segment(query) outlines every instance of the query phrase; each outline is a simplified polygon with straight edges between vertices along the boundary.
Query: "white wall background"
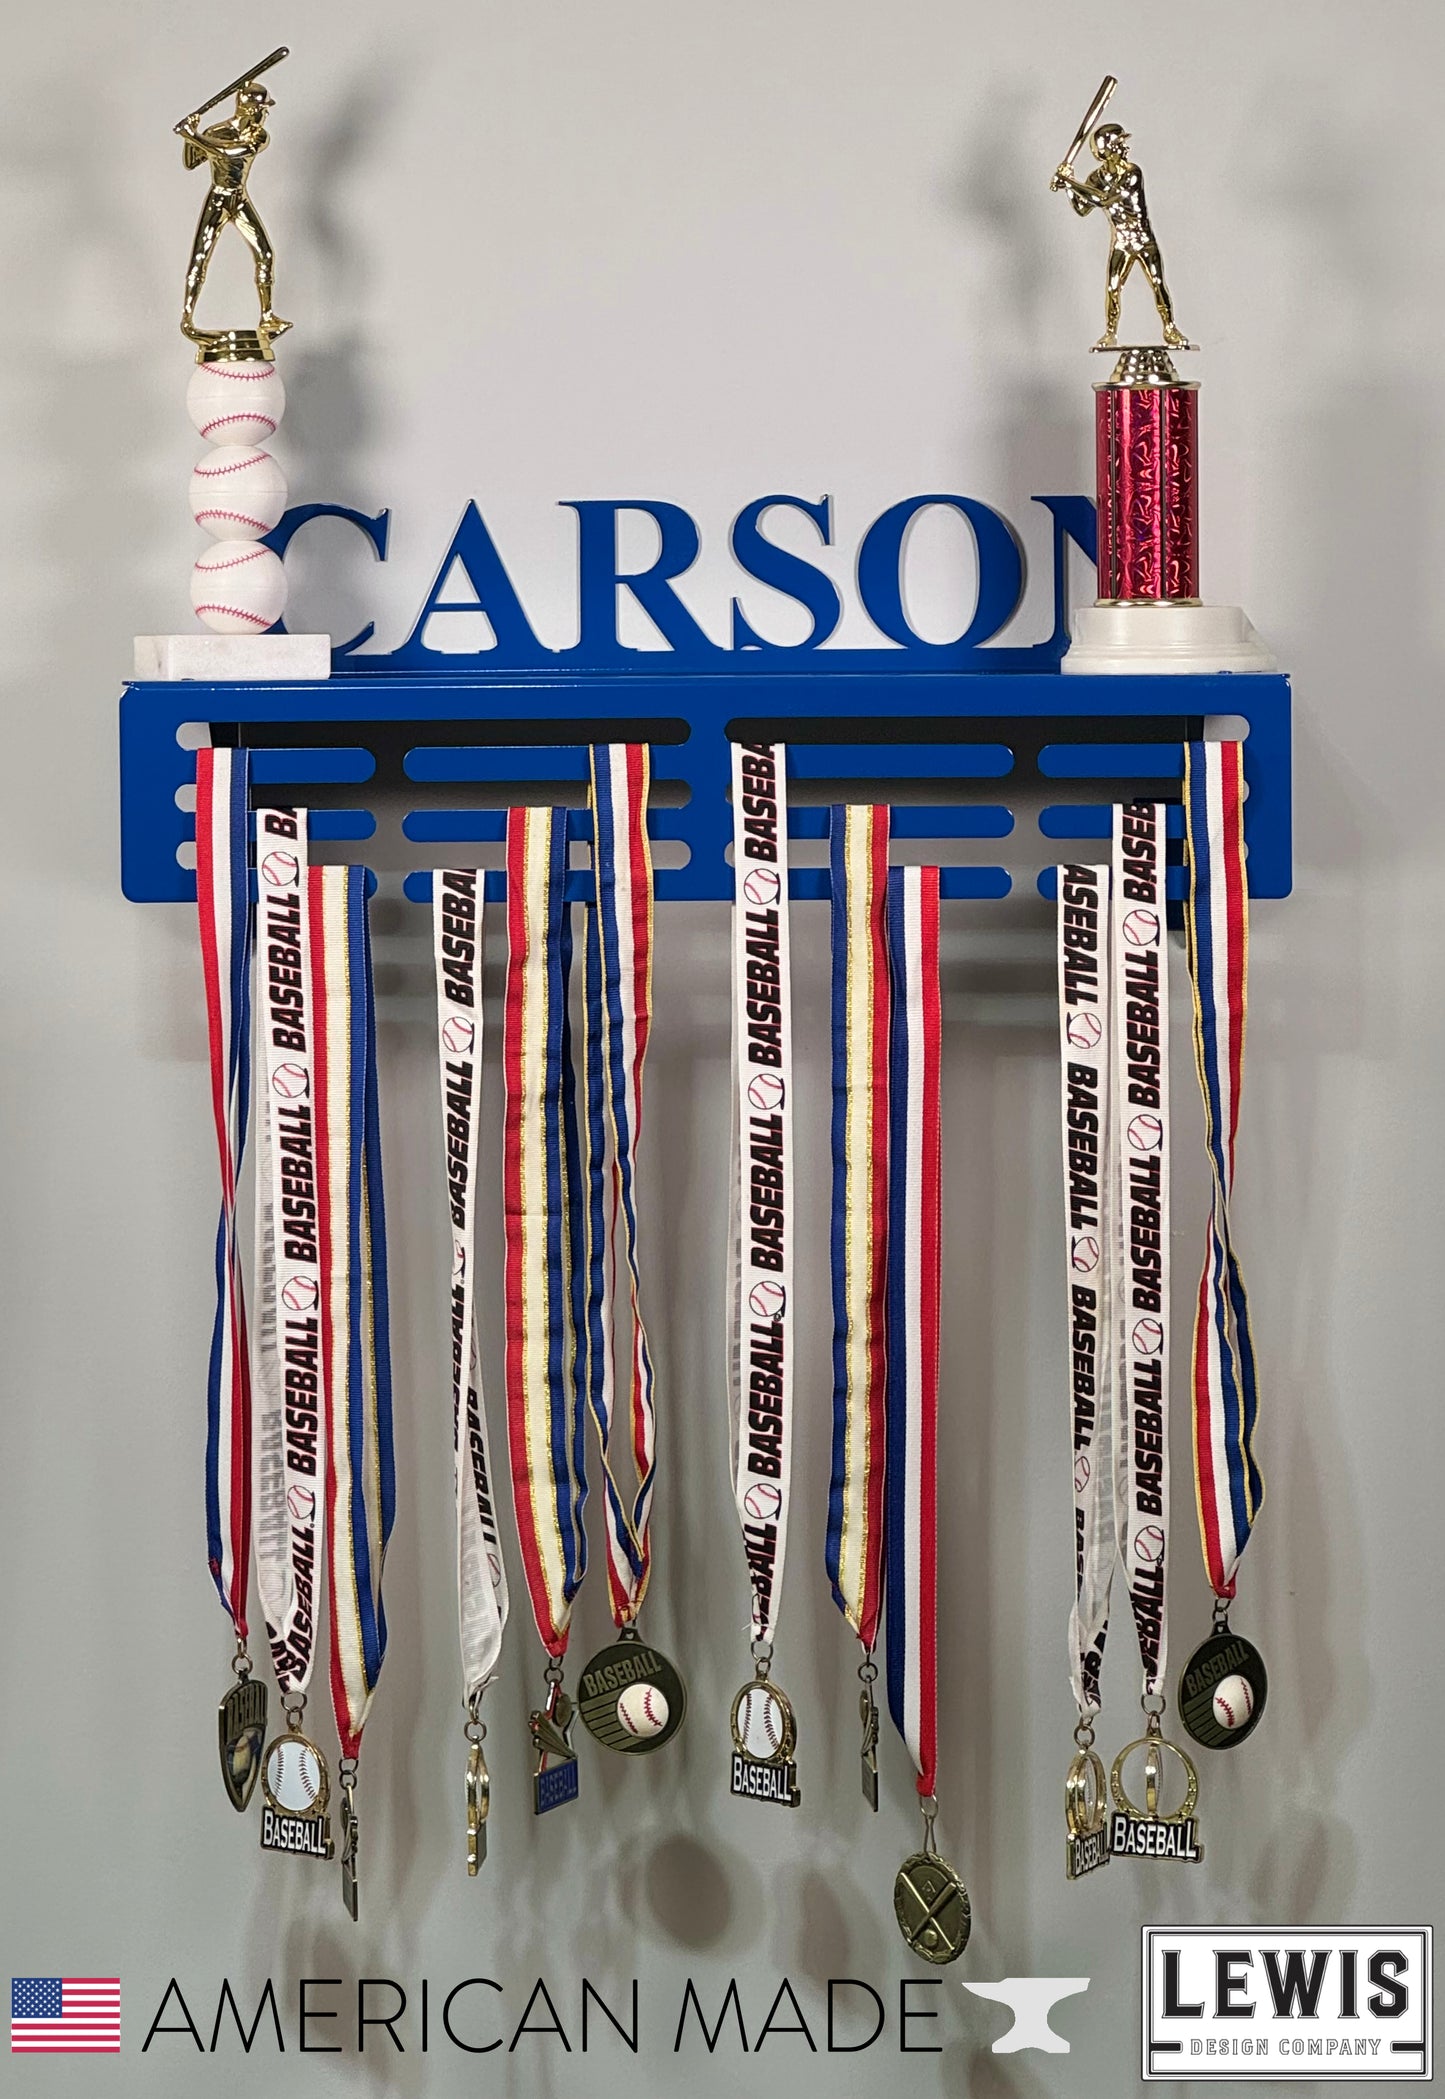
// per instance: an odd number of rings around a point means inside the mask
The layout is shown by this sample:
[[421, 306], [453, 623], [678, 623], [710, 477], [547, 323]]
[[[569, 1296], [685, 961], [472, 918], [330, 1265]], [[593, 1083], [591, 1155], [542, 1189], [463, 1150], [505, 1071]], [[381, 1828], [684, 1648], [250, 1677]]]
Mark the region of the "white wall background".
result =
[[[1137, 2063], [1138, 1926], [1153, 1921], [1428, 1922], [1438, 1911], [1441, 293], [1438, 8], [944, 0], [258, 1], [245, 14], [138, 0], [124, 9], [60, 0], [11, 22], [5, 50], [3, 1412], [0, 1413], [0, 1974], [122, 1972], [127, 2058], [63, 2071], [66, 2092], [802, 2092], [1088, 2095], [1127, 2090]], [[1102, 237], [1047, 194], [1046, 179], [1088, 93], [1107, 67], [1148, 177], [1182, 318], [1208, 347], [1204, 420], [1206, 589], [1247, 607], [1297, 678], [1297, 895], [1258, 910], [1240, 1204], [1264, 1372], [1269, 1499], [1236, 1620], [1258, 1638], [1273, 1668], [1267, 1724], [1237, 1756], [1204, 1758], [1204, 1867], [1062, 1880], [1061, 1784], [1071, 1718], [1062, 1646], [1069, 1577], [1047, 935], [1038, 914], [949, 913], [944, 1694], [946, 1847], [975, 1896], [967, 1973], [1087, 1975], [1065, 2059], [988, 2052], [1005, 2016], [946, 1980], [936, 2029], [944, 2053], [841, 2059], [771, 2042], [757, 2061], [670, 2053], [683, 1977], [715, 1999], [735, 1974], [754, 2022], [787, 1974], [813, 2019], [828, 1975], [860, 1975], [892, 1994], [905, 1954], [890, 1917], [891, 1876], [917, 1822], [900, 1750], [887, 1743], [884, 1810], [863, 1827], [855, 1782], [855, 1698], [847, 1638], [820, 1572], [827, 1472], [827, 1280], [819, 1244], [804, 1251], [811, 1352], [780, 1670], [802, 1717], [804, 1810], [771, 1817], [725, 1798], [726, 1700], [744, 1670], [744, 1581], [726, 1499], [719, 1230], [725, 1169], [726, 919], [720, 907], [662, 912], [647, 1170], [648, 1289], [663, 1373], [664, 1475], [651, 1629], [688, 1667], [694, 1706], [684, 1738], [651, 1767], [586, 1757], [584, 1806], [535, 1826], [527, 1811], [524, 1715], [538, 1650], [523, 1604], [512, 1631], [491, 1748], [499, 1805], [490, 1864], [470, 1885], [460, 1868], [460, 1744], [448, 1547], [443, 1243], [420, 926], [384, 920], [379, 948], [392, 1218], [402, 1501], [387, 1586], [394, 1643], [365, 1748], [365, 1919], [357, 1931], [340, 1912], [335, 1872], [261, 1859], [214, 1777], [214, 1703], [226, 1678], [225, 1625], [201, 1562], [203, 1375], [215, 1196], [192, 915], [118, 895], [114, 704], [134, 633], [188, 625], [186, 352], [174, 325], [197, 202], [169, 127], [210, 86], [284, 37], [294, 51], [255, 192], [279, 242], [294, 497], [395, 511], [392, 561], [374, 570], [358, 542], [318, 534], [302, 558], [295, 623], [405, 630], [464, 499], [480, 499], [535, 620], [564, 640], [573, 614], [569, 496], [664, 495], [704, 522], [699, 615], [719, 631], [728, 519], [770, 488], [834, 495], [844, 579], [860, 530], [887, 502], [927, 487], [995, 501], [1022, 524], [1030, 495], [1086, 487]], [[137, 2048], [162, 1989], [178, 1973], [207, 2032], [223, 1975], [504, 1984], [511, 2019], [540, 1972], [577, 2039], [578, 1982], [641, 1979], [647, 2049], [199, 2059], [184, 2040]], [[802, 915], [799, 1028], [807, 1200], [821, 1230], [827, 1087], [821, 907]], [[1185, 1456], [1176, 1454], [1175, 1654], [1207, 1625]], [[918, 614], [935, 632], [963, 595], [943, 548], [919, 575]], [[1202, 1224], [1198, 1166], [1180, 1167], [1181, 1292]], [[1129, 1641], [1116, 1627], [1109, 1743], [1130, 1716]], [[601, 1640], [601, 1566], [580, 1611], [577, 1650]]]

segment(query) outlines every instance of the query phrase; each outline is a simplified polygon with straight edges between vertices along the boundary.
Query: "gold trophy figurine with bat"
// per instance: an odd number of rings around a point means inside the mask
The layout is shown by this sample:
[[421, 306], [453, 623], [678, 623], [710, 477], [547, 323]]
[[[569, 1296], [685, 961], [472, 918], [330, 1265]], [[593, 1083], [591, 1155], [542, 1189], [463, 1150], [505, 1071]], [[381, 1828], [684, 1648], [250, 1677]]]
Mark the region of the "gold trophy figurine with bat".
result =
[[[1193, 348], [1175, 323], [1172, 299], [1164, 275], [1161, 252], [1149, 217], [1141, 169], [1128, 157], [1129, 136], [1119, 124], [1097, 122], [1118, 84], [1113, 76], [1105, 76], [1067, 154], [1052, 176], [1051, 190], [1068, 192], [1074, 209], [1081, 217], [1100, 209], [1109, 221], [1111, 234], [1107, 268], [1104, 334], [1094, 346], [1097, 351], [1117, 350], [1123, 284], [1136, 265], [1148, 279], [1163, 329], [1163, 342], [1169, 348]], [[1075, 176], [1075, 162], [1087, 139], [1098, 164], [1081, 182]]]
[[[182, 138], [187, 169], [208, 165], [211, 183], [197, 226], [186, 277], [181, 331], [199, 346], [200, 358], [270, 359], [270, 343], [291, 326], [273, 311], [274, 251], [264, 225], [246, 190], [253, 162], [269, 143], [264, 114], [274, 105], [259, 77], [289, 55], [286, 47], [281, 47], [179, 122], [174, 130]], [[252, 251], [260, 314], [256, 330], [203, 331], [195, 325], [195, 312], [217, 240], [227, 225], [233, 225]], [[201, 130], [200, 119], [233, 93], [236, 99], [232, 116]]]

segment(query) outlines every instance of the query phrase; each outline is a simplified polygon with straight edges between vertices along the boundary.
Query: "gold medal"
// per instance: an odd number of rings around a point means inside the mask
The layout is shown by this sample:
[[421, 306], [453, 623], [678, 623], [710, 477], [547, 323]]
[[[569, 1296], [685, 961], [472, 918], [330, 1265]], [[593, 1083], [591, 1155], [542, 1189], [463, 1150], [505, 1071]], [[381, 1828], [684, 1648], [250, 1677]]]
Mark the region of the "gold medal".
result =
[[1069, 1880], [1078, 1879], [1109, 1862], [1108, 1817], [1108, 1789], [1103, 1763], [1093, 1748], [1094, 1732], [1091, 1720], [1082, 1717], [1075, 1731], [1076, 1754], [1069, 1767], [1065, 1783], [1066, 1873]]
[[578, 1711], [590, 1734], [604, 1747], [629, 1755], [649, 1753], [670, 1742], [682, 1726], [686, 1713], [686, 1690], [679, 1673], [666, 1657], [643, 1641], [635, 1627], [628, 1626], [615, 1641], [585, 1664], [579, 1682]]
[[263, 1848], [323, 1859], [334, 1856], [328, 1816], [329, 1780], [325, 1759], [318, 1747], [300, 1732], [300, 1719], [305, 1706], [299, 1703], [287, 1709], [287, 1732], [273, 1741], [266, 1751], [261, 1770], [263, 1805], [260, 1840]]
[[766, 1658], [758, 1660], [756, 1676], [741, 1688], [733, 1700], [730, 1719], [733, 1747], [730, 1790], [735, 1797], [796, 1807], [801, 1797], [796, 1778], [795, 1752], [797, 1735], [795, 1716], [785, 1693], [768, 1679]]
[[[1111, 1771], [1110, 1789], [1115, 1811], [1110, 1821], [1109, 1846], [1112, 1855], [1165, 1858], [1191, 1863], [1202, 1862], [1203, 1852], [1194, 1815], [1199, 1789], [1197, 1772], [1187, 1753], [1162, 1735], [1160, 1712], [1147, 1709], [1146, 1734], [1124, 1746], [1116, 1757]], [[1160, 1804], [1166, 1755], [1176, 1759], [1184, 1774], [1185, 1790], [1181, 1804], [1171, 1811], [1161, 1813]], [[1144, 1753], [1145, 1806], [1141, 1811], [1125, 1789], [1124, 1774], [1128, 1758], [1141, 1749]]]
[[239, 1648], [234, 1664], [236, 1680], [220, 1702], [218, 1717], [219, 1752], [223, 1779], [228, 1799], [239, 1813], [249, 1805], [260, 1772], [265, 1738], [268, 1698], [265, 1684], [252, 1676], [250, 1661], [244, 1648]]
[[894, 1912], [904, 1940], [914, 1952], [934, 1965], [946, 1965], [962, 1955], [971, 1933], [971, 1908], [965, 1884], [954, 1868], [935, 1851], [933, 1837], [936, 1805], [931, 1796], [923, 1800], [925, 1847], [904, 1860], [894, 1880]]
[[548, 1695], [544, 1709], [531, 1711], [529, 1728], [537, 1758], [534, 1780], [534, 1814], [541, 1815], [579, 1798], [578, 1762], [569, 1735], [575, 1716], [573, 1704], [563, 1688], [561, 1662], [554, 1659], [547, 1664]]

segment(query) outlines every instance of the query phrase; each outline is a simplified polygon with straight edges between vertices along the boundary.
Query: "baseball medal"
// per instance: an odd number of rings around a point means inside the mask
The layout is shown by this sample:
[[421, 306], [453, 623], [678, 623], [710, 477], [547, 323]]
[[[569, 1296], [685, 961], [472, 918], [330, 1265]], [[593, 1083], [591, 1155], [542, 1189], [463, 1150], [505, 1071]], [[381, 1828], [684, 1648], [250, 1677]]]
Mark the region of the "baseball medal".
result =
[[343, 1903], [352, 1921], [359, 1921], [359, 1820], [355, 1800], [355, 1766], [342, 1759], [340, 1814], [342, 1841], [342, 1854], [341, 1858]]
[[680, 1730], [686, 1713], [686, 1691], [681, 1677], [668, 1659], [641, 1639], [635, 1628], [629, 1627], [585, 1665], [579, 1681], [578, 1713], [590, 1733], [602, 1746], [630, 1755], [647, 1753], [666, 1745]]
[[945, 1965], [958, 1958], [967, 1946], [971, 1928], [971, 1907], [964, 1882], [951, 1865], [928, 1848], [907, 1857], [898, 1870], [894, 1888], [895, 1915], [904, 1940], [915, 1953], [932, 1964]]
[[1103, 1764], [1093, 1747], [1092, 1728], [1082, 1722], [1074, 1735], [1079, 1748], [1070, 1765], [1065, 1781], [1066, 1873], [1068, 1880], [1075, 1880], [1109, 1863], [1108, 1790]]
[[490, 1804], [490, 1776], [484, 1757], [481, 1738], [471, 1739], [466, 1772], [465, 1789], [467, 1836], [467, 1871], [470, 1878], [477, 1875], [487, 1856], [487, 1822]]
[[796, 1780], [796, 1725], [792, 1707], [784, 1692], [760, 1674], [741, 1687], [731, 1707], [732, 1756], [731, 1793], [737, 1797], [795, 1807], [801, 1800]]
[[1178, 1704], [1180, 1718], [1189, 1735], [1204, 1748], [1219, 1749], [1238, 1745], [1254, 1730], [1263, 1714], [1269, 1688], [1262, 1656], [1250, 1641], [1231, 1631], [1224, 1619], [1184, 1664], [1179, 1683]]
[[569, 1735], [575, 1716], [572, 1701], [562, 1687], [559, 1665], [549, 1665], [547, 1679], [549, 1688], [545, 1708], [530, 1712], [529, 1729], [537, 1756], [534, 1778], [534, 1814], [538, 1816], [579, 1798], [579, 1778], [577, 1760]]
[[227, 1796], [237, 1812], [243, 1812], [250, 1802], [260, 1770], [266, 1725], [267, 1691], [264, 1683], [248, 1674], [239, 1675], [220, 1703], [218, 1719], [220, 1762]]
[[327, 1813], [329, 1782], [325, 1759], [317, 1746], [293, 1727], [269, 1745], [260, 1771], [263, 1805], [260, 1840], [262, 1848], [326, 1859], [332, 1858], [333, 1848]]
[[877, 1813], [879, 1800], [877, 1751], [879, 1738], [879, 1714], [872, 1687], [877, 1671], [870, 1657], [859, 1671], [861, 1686], [859, 1705], [862, 1733], [860, 1758], [862, 1794], [866, 1804], [873, 1813]]
[[[1109, 1821], [1109, 1847], [1112, 1855], [1165, 1858], [1191, 1863], [1202, 1862], [1203, 1851], [1194, 1814], [1199, 1792], [1197, 1772], [1188, 1754], [1161, 1734], [1158, 1715], [1151, 1711], [1144, 1735], [1122, 1748], [1112, 1766], [1110, 1788], [1115, 1810]], [[1165, 1754], [1177, 1760], [1184, 1776], [1185, 1790], [1181, 1804], [1168, 1813], [1160, 1810]], [[1127, 1761], [1138, 1750], [1144, 1750], [1145, 1807], [1141, 1811], [1125, 1789], [1124, 1776]]]

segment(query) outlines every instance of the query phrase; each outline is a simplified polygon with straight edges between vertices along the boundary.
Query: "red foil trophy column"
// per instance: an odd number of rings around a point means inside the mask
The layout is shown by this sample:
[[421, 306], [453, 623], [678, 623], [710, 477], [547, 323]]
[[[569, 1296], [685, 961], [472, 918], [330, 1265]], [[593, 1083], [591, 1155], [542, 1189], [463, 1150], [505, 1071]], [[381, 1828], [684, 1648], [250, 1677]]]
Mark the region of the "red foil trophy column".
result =
[[[1149, 217], [1141, 169], [1128, 157], [1129, 137], [1119, 125], [1097, 122], [1117, 83], [1106, 78], [1051, 186], [1067, 194], [1080, 217], [1099, 210], [1110, 224], [1104, 333], [1094, 350], [1119, 354], [1110, 378], [1095, 387], [1099, 594], [1095, 604], [1074, 614], [1074, 639], [1061, 667], [1071, 673], [1247, 671], [1274, 669], [1274, 661], [1240, 608], [1204, 605], [1199, 594], [1198, 501], [1198, 383], [1181, 378], [1168, 351], [1193, 349], [1177, 326], [1158, 243]], [[1118, 336], [1123, 285], [1136, 266], [1150, 286], [1163, 331], [1163, 346], [1121, 345]], [[1080, 181], [1075, 162], [1087, 139], [1097, 165]]]

